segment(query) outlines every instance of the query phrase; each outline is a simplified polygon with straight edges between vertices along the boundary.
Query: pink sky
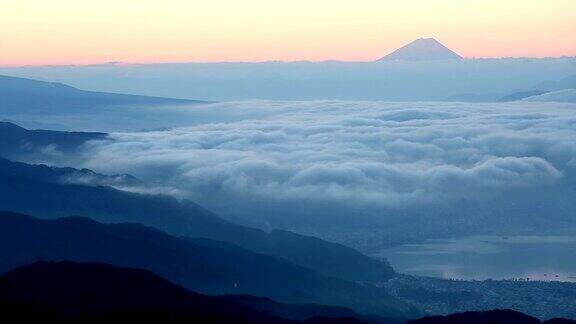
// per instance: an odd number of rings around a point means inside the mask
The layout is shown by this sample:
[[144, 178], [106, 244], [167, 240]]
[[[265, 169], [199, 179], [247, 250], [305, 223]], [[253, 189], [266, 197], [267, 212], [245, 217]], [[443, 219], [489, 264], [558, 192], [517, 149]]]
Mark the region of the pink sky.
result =
[[20, 0], [3, 4], [0, 20], [0, 65], [73, 64], [87, 64], [117, 61], [130, 63], [295, 60], [328, 60], [371, 61], [419, 37], [434, 37], [464, 57], [537, 57], [576, 56], [576, 0], [435, 0], [388, 1], [384, 0], [294, 0], [290, 1], [270, 0], [222, 0], [200, 1], [166, 0], [119, 1], [113, 0], [85, 1], [67, 0]]

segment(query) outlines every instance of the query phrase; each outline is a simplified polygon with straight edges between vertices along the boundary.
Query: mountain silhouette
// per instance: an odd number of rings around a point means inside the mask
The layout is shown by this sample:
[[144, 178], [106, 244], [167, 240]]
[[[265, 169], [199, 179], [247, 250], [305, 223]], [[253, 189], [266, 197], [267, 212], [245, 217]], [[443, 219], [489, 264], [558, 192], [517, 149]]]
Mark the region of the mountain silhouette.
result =
[[44, 150], [55, 150], [64, 153], [72, 153], [83, 144], [92, 140], [102, 140], [106, 138], [107, 133], [89, 132], [68, 132], [45, 130], [29, 130], [9, 122], [0, 122], [0, 156], [8, 158], [17, 158], [32, 157]]
[[[208, 296], [192, 292], [174, 284], [148, 271], [96, 263], [84, 264], [68, 262], [38, 262], [12, 271], [0, 277], [0, 318], [23, 321], [39, 320], [43, 322], [110, 323], [243, 323], [294, 323], [298, 321], [278, 317], [273, 312], [289, 314], [291, 310], [296, 310], [307, 306], [287, 305], [267, 301], [276, 308], [271, 311], [258, 309], [258, 305], [248, 306], [252, 297], [246, 296], [247, 302], [242, 302], [244, 297]], [[308, 323], [360, 323], [363, 321], [352, 318], [353, 312], [346, 318], [317, 317], [312, 310], [309, 318], [303, 318]], [[331, 311], [329, 307], [317, 306], [321, 313]], [[338, 309], [334, 308], [335, 314], [343, 313]]]
[[[42, 218], [53, 218], [76, 215], [86, 216], [105, 223], [133, 222], [155, 227], [174, 235], [206, 238], [231, 243], [252, 251], [284, 258], [295, 264], [306, 267], [326, 275], [354, 281], [380, 282], [393, 276], [394, 272], [388, 263], [368, 257], [349, 247], [315, 238], [281, 230], [267, 232], [230, 223], [189, 200], [179, 200], [168, 195], [142, 194], [118, 190], [102, 184], [109, 180], [106, 176], [97, 174], [89, 170], [78, 170], [71, 168], [58, 168], [41, 165], [32, 165], [0, 159], [0, 210], [8, 210], [36, 216]], [[89, 179], [96, 179], [93, 184], [72, 182], [83, 175], [90, 175]], [[131, 182], [136, 180], [127, 178]]]
[[533, 89], [541, 89], [549, 91], [556, 91], [570, 89], [576, 89], [576, 75], [571, 75], [558, 80], [550, 80], [541, 82], [533, 87]]
[[457, 313], [444, 316], [431, 316], [416, 320], [409, 321], [407, 324], [538, 324], [542, 323], [547, 324], [565, 324], [576, 323], [576, 321], [566, 319], [558, 318], [542, 321], [536, 318], [513, 310], [505, 309], [497, 309], [499, 310], [481, 311], [470, 311], [461, 313]]
[[565, 89], [563, 90], [553, 91], [545, 93], [524, 98], [523, 101], [532, 102], [557, 102], [572, 103], [576, 103], [576, 89]]
[[150, 270], [189, 289], [206, 294], [244, 294], [263, 296], [290, 303], [314, 303], [341, 306], [364, 312], [393, 317], [405, 316], [414, 310], [387, 294], [381, 289], [367, 285], [362, 285], [321, 275], [314, 271], [291, 263], [284, 259], [252, 252], [227, 243], [197, 238], [177, 238], [155, 229], [136, 224], [102, 224], [83, 217], [70, 217], [53, 220], [40, 220], [29, 216], [7, 212], [0, 212], [0, 272], [38, 261], [54, 261], [97, 262]]
[[445, 60], [462, 59], [462, 57], [433, 38], [420, 38], [396, 50], [380, 59], [378, 61], [402, 60], [403, 61], [418, 61], [441, 60]]
[[534, 96], [538, 96], [546, 93], [549, 91], [543, 90], [528, 90], [526, 91], [519, 91], [511, 93], [502, 97], [497, 100], [500, 102], [508, 102], [517, 101]]
[[88, 91], [81, 90], [61, 83], [47, 82], [30, 79], [7, 76], [0, 75], [0, 107], [3, 113], [16, 113], [21, 114], [42, 112], [47, 113], [74, 111], [79, 109], [104, 107], [109, 106], [162, 104], [168, 105], [179, 104], [206, 103], [202, 101], [156, 97]]

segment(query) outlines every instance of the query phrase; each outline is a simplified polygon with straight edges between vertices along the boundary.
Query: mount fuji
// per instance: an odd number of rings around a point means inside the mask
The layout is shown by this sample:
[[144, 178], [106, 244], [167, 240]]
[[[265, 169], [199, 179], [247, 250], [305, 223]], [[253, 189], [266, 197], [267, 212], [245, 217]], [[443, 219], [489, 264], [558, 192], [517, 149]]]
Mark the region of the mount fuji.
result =
[[463, 59], [460, 55], [445, 46], [433, 38], [420, 38], [398, 49], [378, 60], [379, 61], [389, 61], [393, 60], [414, 61], [443, 60]]

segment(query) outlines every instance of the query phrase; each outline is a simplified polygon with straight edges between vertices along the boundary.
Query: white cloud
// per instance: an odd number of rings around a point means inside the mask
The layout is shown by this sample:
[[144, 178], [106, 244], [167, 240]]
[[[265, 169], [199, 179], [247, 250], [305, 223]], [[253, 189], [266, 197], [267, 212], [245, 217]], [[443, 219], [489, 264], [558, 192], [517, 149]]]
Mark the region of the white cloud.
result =
[[223, 213], [244, 215], [283, 214], [295, 204], [302, 209], [329, 205], [334, 214], [379, 214], [381, 208], [408, 209], [429, 204], [446, 206], [465, 199], [475, 201], [490, 199], [497, 193], [524, 192], [527, 201], [531, 190], [559, 191], [573, 181], [576, 152], [576, 106], [568, 104], [536, 103], [481, 104], [457, 103], [399, 103], [331, 101], [285, 102], [248, 101], [216, 104], [203, 107], [217, 117], [233, 111], [238, 122], [210, 123], [165, 131], [112, 134], [114, 141], [92, 144], [83, 166], [103, 172], [135, 174], [139, 177], [175, 187], [201, 203]]

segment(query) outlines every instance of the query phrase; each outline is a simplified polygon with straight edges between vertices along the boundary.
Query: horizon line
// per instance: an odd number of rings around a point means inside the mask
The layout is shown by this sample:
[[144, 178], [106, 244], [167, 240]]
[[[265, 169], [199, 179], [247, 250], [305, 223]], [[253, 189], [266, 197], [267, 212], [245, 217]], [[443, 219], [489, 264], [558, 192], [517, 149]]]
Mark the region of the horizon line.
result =
[[380, 63], [393, 62], [416, 63], [442, 62], [453, 61], [491, 60], [503, 60], [522, 59], [539, 60], [562, 59], [572, 59], [576, 58], [576, 54], [572, 55], [548, 56], [524, 56], [490, 57], [463, 57], [459, 59], [431, 60], [381, 60], [381, 58], [373, 60], [338, 60], [334, 59], [316, 60], [280, 60], [244, 61], [176, 61], [154, 62], [133, 62], [111, 61], [98, 63], [76, 64], [72, 63], [68, 64], [14, 64], [0, 64], [0, 68], [20, 68], [43, 67], [92, 67], [119, 66], [117, 67], [126, 66], [158, 65], [193, 64], [253, 64], [276, 63], [309, 63], [313, 64], [326, 63]]

